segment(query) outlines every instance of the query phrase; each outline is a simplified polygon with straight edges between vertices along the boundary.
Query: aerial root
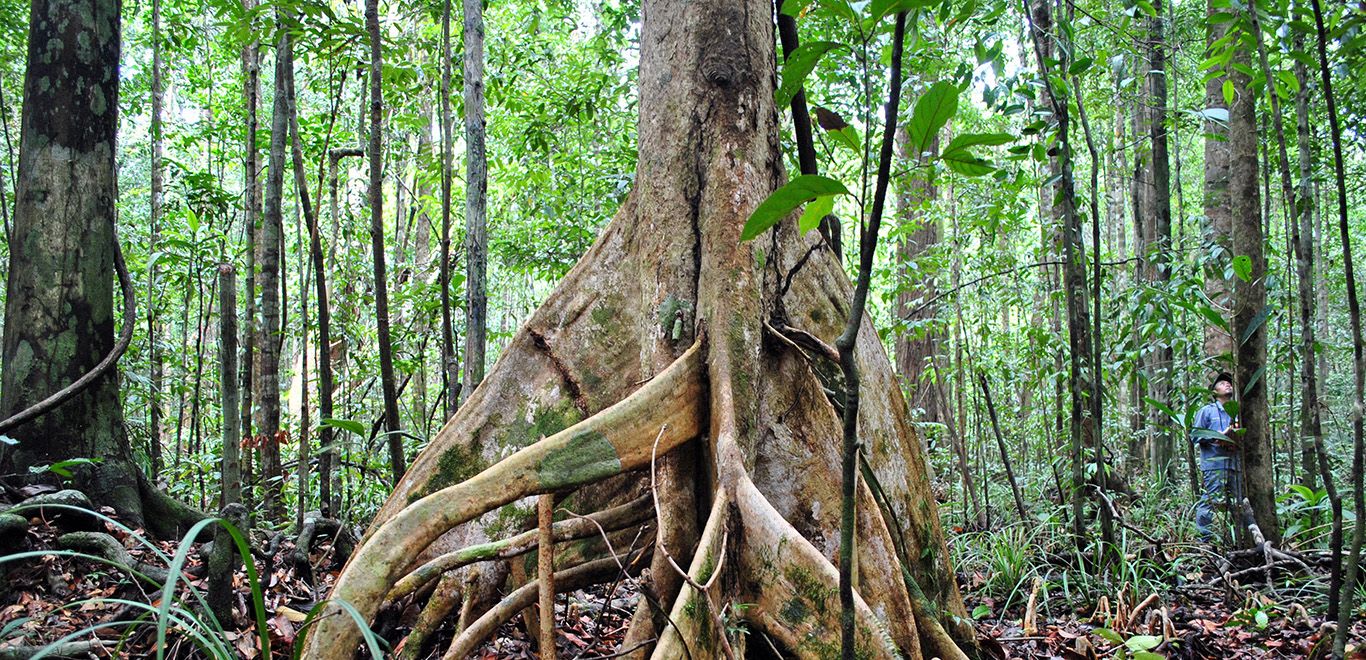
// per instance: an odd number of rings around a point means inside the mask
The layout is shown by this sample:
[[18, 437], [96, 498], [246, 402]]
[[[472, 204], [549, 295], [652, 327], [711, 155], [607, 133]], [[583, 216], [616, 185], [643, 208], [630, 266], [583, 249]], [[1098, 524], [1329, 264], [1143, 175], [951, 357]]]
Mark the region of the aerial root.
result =
[[[397, 582], [386, 597], [385, 601], [393, 601], [414, 593], [424, 585], [441, 575], [479, 561], [504, 560], [527, 554], [538, 549], [537, 530], [530, 530], [505, 539], [472, 546], [438, 556], [422, 565]], [[581, 517], [572, 518], [555, 523], [552, 530], [555, 542], [578, 540], [597, 535], [603, 531], [616, 531], [642, 523], [653, 514], [649, 496], [643, 495], [631, 502]]]
[[[540, 591], [538, 582], [533, 581], [516, 590], [461, 631], [443, 656], [444, 660], [460, 660], [474, 651], [480, 643], [496, 632], [499, 626], [511, 619], [519, 612], [537, 601]], [[633, 552], [624, 562], [613, 556], [592, 561], [554, 573], [553, 582], [557, 593], [572, 591], [607, 581], [620, 574], [623, 569], [629, 574], [639, 569], [644, 550]]]
[[[573, 426], [521, 450], [470, 479], [414, 501], [374, 531], [340, 575], [330, 600], [349, 602], [366, 622], [372, 621], [381, 601], [415, 556], [447, 531], [491, 510], [530, 495], [570, 489], [646, 465], [656, 444], [659, 453], [666, 453], [704, 431], [706, 406], [702, 373], [702, 347], [699, 341], [660, 374], [622, 401]], [[351, 657], [361, 635], [353, 619], [334, 601], [307, 639], [307, 657], [338, 660]], [[660, 427], [669, 431], [657, 437]]]

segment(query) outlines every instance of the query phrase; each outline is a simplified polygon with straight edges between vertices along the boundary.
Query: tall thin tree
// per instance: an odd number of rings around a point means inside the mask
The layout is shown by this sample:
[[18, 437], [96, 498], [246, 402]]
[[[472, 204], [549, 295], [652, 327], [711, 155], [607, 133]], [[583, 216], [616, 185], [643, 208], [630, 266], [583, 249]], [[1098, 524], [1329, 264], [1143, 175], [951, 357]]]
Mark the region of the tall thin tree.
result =
[[464, 76], [464, 98], [466, 153], [466, 235], [465, 240], [466, 270], [466, 315], [464, 373], [461, 398], [468, 398], [484, 377], [487, 322], [487, 232], [486, 209], [487, 177], [485, 146], [484, 37], [483, 0], [463, 0]]
[[368, 144], [369, 180], [368, 194], [371, 213], [370, 229], [373, 258], [374, 289], [384, 411], [384, 423], [392, 478], [396, 484], [406, 468], [404, 457], [394, 372], [386, 273], [383, 213], [383, 145], [382, 36], [380, 30], [378, 0], [368, 0], [366, 4], [366, 25], [370, 43], [369, 118], [369, 140]]

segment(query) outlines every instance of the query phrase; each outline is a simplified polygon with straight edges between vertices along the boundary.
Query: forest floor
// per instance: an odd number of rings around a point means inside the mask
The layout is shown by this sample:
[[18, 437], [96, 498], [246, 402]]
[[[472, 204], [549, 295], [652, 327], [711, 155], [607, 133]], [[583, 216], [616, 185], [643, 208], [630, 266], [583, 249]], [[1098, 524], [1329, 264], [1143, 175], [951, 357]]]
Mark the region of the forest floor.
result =
[[[1060, 598], [1036, 595], [1033, 609], [1022, 594], [1003, 613], [996, 599], [983, 594], [988, 575], [959, 575], [968, 611], [977, 614], [976, 627], [987, 658], [1057, 658], [1075, 660], [1109, 658], [1323, 658], [1332, 640], [1320, 616], [1289, 600], [1279, 600], [1263, 589], [1201, 586], [1218, 577], [1210, 571], [1162, 594], [1135, 594], [1123, 589], [1073, 610], [1059, 604]], [[22, 539], [6, 538], [8, 557], [0, 557], [0, 658], [19, 656], [20, 647], [32, 648], [66, 638], [83, 644], [80, 657], [147, 657], [155, 654], [156, 627], [134, 602], [158, 604], [157, 588], [127, 578], [124, 572], [87, 559], [51, 554], [63, 529], [35, 517]], [[318, 579], [313, 586], [293, 560], [293, 542], [279, 535], [263, 542], [274, 553], [257, 559], [262, 576], [267, 628], [274, 657], [288, 657], [309, 609], [329, 588], [339, 566], [328, 538], [320, 541], [308, 556]], [[635, 580], [560, 596], [557, 612], [558, 657], [585, 660], [611, 656], [623, 638], [640, 593]], [[214, 632], [239, 657], [251, 660], [264, 656], [255, 631], [247, 576], [240, 570], [234, 579], [238, 596], [233, 622]], [[516, 618], [480, 649], [479, 658], [536, 658], [535, 644]], [[104, 522], [105, 531], [124, 544], [133, 560], [156, 565], [157, 554], [129, 531]], [[180, 598], [194, 598], [188, 589], [205, 590], [204, 565], [197, 552], [189, 552]], [[170, 629], [166, 655], [173, 658], [204, 657], [181, 628]], [[418, 608], [411, 606], [391, 617], [380, 632], [395, 639], [416, 619]], [[1348, 657], [1366, 658], [1366, 621], [1356, 621], [1353, 630], [1355, 649]], [[449, 629], [436, 634], [429, 657], [438, 657], [452, 636]], [[174, 557], [176, 543], [157, 543], [161, 552]]]

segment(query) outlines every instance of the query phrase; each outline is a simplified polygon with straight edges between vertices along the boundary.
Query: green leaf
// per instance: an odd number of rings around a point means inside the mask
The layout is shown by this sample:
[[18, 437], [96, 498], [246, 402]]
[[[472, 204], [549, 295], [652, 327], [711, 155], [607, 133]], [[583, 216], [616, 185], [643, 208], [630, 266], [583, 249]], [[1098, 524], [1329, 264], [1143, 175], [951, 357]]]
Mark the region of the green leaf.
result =
[[869, 5], [868, 16], [864, 22], [865, 28], [871, 28], [887, 16], [900, 12], [926, 8], [938, 4], [937, 0], [873, 0]]
[[320, 422], [319, 426], [331, 427], [351, 432], [357, 435], [362, 436], [366, 435], [366, 428], [364, 424], [358, 421], [333, 418], [323, 418]]
[[808, 203], [799, 219], [799, 229], [804, 234], [819, 226], [822, 219], [832, 212], [836, 197], [835, 195], [823, 195]]
[[1229, 329], [1228, 322], [1219, 311], [1208, 305], [1199, 305], [1194, 309], [1208, 322], [1218, 328], [1228, 331]]
[[1132, 655], [1133, 660], [1164, 660], [1165, 656], [1149, 651], [1135, 651]]
[[1266, 628], [1269, 623], [1269, 616], [1264, 610], [1258, 610], [1254, 616], [1256, 624], [1258, 628]]
[[193, 208], [188, 206], [185, 208], [187, 221], [191, 232], [197, 232], [200, 226], [200, 218]]
[[1223, 404], [1226, 413], [1233, 417], [1237, 417], [1240, 411], [1240, 404], [1235, 400], [1229, 400]]
[[779, 109], [788, 107], [796, 93], [802, 89], [805, 80], [825, 53], [843, 46], [839, 43], [828, 41], [802, 43], [786, 60], [782, 68], [781, 82], [775, 96]]
[[846, 126], [836, 130], [829, 131], [829, 133], [838, 146], [844, 147], [861, 157], [863, 146], [861, 137], [855, 127], [851, 126]]
[[941, 81], [934, 84], [917, 100], [908, 128], [910, 140], [908, 145], [915, 156], [928, 151], [938, 133], [956, 113], [959, 90], [952, 82]]
[[1235, 89], [1232, 80], [1226, 78], [1223, 82], [1222, 87], [1222, 92], [1226, 105], [1232, 106], [1235, 93]]
[[990, 162], [982, 158], [972, 155], [964, 150], [954, 151], [941, 156], [941, 160], [953, 171], [964, 176], [973, 177], [987, 175], [996, 169]]
[[804, 175], [795, 178], [780, 188], [776, 190], [753, 211], [742, 230], [741, 241], [751, 240], [770, 228], [802, 204], [822, 196], [850, 194], [847, 188], [837, 180], [817, 175]]
[[1007, 133], [966, 133], [955, 136], [948, 146], [944, 150], [944, 154], [960, 149], [964, 149], [974, 146], [997, 146], [1013, 142], [1016, 137]]
[[1233, 258], [1231, 264], [1234, 274], [1245, 282], [1250, 282], [1251, 280], [1253, 266], [1252, 261], [1248, 255], [1238, 255]]
[[991, 607], [983, 604], [975, 607], [972, 613], [972, 618], [979, 620], [990, 616], [992, 613]]
[[1068, 74], [1074, 76], [1082, 74], [1090, 68], [1094, 60], [1092, 57], [1081, 57], [1072, 63], [1068, 70]]
[[1118, 634], [1110, 629], [1102, 628], [1098, 628], [1092, 631], [1104, 639], [1116, 645], [1122, 645], [1124, 642], [1123, 638]]
[[1141, 651], [1149, 651], [1162, 643], [1163, 639], [1161, 636], [1149, 635], [1134, 635], [1124, 642], [1124, 645], [1132, 651], [1136, 652]]

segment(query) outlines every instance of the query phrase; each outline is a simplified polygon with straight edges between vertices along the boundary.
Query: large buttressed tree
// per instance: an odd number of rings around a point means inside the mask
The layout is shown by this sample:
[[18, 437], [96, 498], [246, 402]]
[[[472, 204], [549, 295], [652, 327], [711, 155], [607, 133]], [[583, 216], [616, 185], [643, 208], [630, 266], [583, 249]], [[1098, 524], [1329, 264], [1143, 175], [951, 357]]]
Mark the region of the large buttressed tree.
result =
[[94, 369], [115, 349], [113, 295], [115, 263], [115, 138], [117, 125], [120, 37], [119, 0], [35, 0], [31, 5], [19, 169], [5, 313], [0, 419], [8, 419], [84, 378], [89, 383], [50, 411], [4, 432], [20, 442], [0, 455], [3, 472], [26, 472], [26, 468], [76, 458], [99, 459], [79, 472], [76, 484], [101, 503], [111, 505], [130, 520], [162, 535], [173, 535], [184, 511], [148, 483], [133, 460], [124, 429], [116, 372]]
[[[779, 144], [772, 3], [767, 0], [644, 1], [641, 39], [639, 153], [635, 188], [597, 242], [514, 338], [480, 386], [413, 464], [378, 516], [333, 590], [332, 616], [321, 617], [308, 639], [308, 657], [349, 658], [360, 638], [359, 628], [334, 602], [343, 599], [372, 621], [393, 585], [432, 556], [507, 534], [503, 520], [526, 520], [525, 497], [540, 493], [570, 494], [576, 511], [599, 509], [649, 492], [655, 452], [662, 542], [699, 583], [709, 582], [712, 602], [749, 604], [728, 613], [801, 658], [839, 652], [836, 558], [839, 550], [842, 388], [832, 346], [844, 325], [853, 288], [816, 231], [802, 237], [790, 220], [752, 241], [740, 242], [741, 229], [752, 210], [785, 179]], [[871, 657], [964, 657], [959, 645], [971, 643], [921, 452], [885, 349], [866, 318], [855, 352], [862, 379], [859, 432], [866, 460], [858, 490], [857, 542], [858, 646]], [[637, 616], [632, 639], [657, 639], [657, 657], [714, 657], [723, 645], [707, 602], [693, 587], [672, 588], [660, 561], [652, 571], [653, 591], [672, 622], [641, 635], [639, 627], [660, 625], [659, 617]]]

